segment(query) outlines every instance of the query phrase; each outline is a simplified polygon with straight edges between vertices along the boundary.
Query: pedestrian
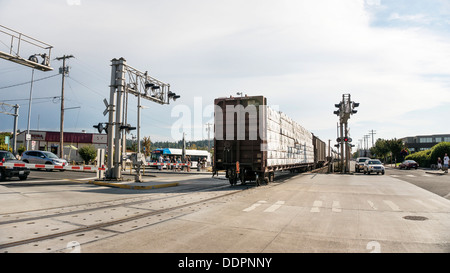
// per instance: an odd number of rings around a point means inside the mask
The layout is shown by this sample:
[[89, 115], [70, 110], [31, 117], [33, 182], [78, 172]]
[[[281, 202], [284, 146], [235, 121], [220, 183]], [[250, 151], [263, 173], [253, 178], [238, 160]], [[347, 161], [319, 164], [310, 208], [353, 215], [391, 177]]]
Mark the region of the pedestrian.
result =
[[438, 157], [437, 164], [437, 168], [438, 170], [442, 169], [442, 161], [440, 157]]
[[199, 173], [201, 166], [201, 161], [200, 156], [197, 161], [197, 170]]
[[190, 168], [192, 163], [191, 160], [190, 156], [187, 156], [187, 172], [190, 172]]
[[181, 171], [181, 165], [179, 165], [183, 162], [181, 162], [181, 158], [179, 157], [177, 157], [177, 164], [176, 168], [177, 172]]
[[[162, 164], [163, 162], [163, 158], [161, 154], [158, 159], [158, 162]], [[162, 167], [162, 165], [158, 165], [158, 170], [161, 171]]]
[[447, 173], [448, 173], [449, 162], [450, 160], [446, 152], [445, 155], [443, 159], [444, 168], [443, 168], [446, 174]]
[[173, 155], [170, 160], [171, 166], [170, 170], [171, 169], [173, 171], [175, 171], [175, 166], [174, 166], [176, 162], [175, 158]]

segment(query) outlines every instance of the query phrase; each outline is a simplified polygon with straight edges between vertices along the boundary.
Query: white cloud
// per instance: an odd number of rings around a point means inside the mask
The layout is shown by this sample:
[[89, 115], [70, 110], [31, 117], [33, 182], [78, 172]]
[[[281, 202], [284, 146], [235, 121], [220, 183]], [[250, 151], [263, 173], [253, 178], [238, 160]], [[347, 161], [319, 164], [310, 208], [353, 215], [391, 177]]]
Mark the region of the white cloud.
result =
[[[366, 127], [382, 120], [386, 127], [400, 128], [395, 122], [403, 113], [427, 108], [450, 102], [449, 78], [450, 40], [421, 28], [375, 28], [370, 25], [372, 15], [365, 9], [366, 5], [379, 6], [380, 0], [346, 1], [323, 0], [319, 1], [196, 1], [80, 1], [80, 5], [69, 5], [65, 2], [45, 1], [34, 2], [8, 1], [0, 12], [0, 16], [13, 27], [55, 45], [54, 55], [73, 54], [82, 62], [87, 63], [106, 80], [101, 81], [87, 74], [75, 74], [84, 68], [74, 65], [72, 72], [74, 77], [96, 90], [103, 90], [108, 98], [109, 60], [124, 56], [131, 66], [148, 71], [154, 76], [169, 83], [182, 97], [178, 103], [193, 107], [195, 96], [202, 96], [204, 104], [212, 103], [213, 99], [242, 91], [251, 95], [267, 95], [270, 104], [275, 104], [310, 130], [323, 132], [325, 138], [332, 138], [335, 131], [336, 117], [332, 114], [334, 104], [340, 100], [342, 93], [351, 93], [353, 98], [361, 103], [359, 111], [351, 120], [354, 135], [374, 128]], [[170, 116], [171, 107], [157, 107], [153, 106], [143, 115], [170, 122], [175, 120], [159, 118], [164, 115]], [[390, 19], [407, 21], [430, 20], [426, 15], [403, 15], [392, 13]], [[101, 96], [94, 96], [91, 103], [95, 108], [103, 104]], [[38, 23], [21, 19], [31, 18], [33, 14], [43, 14]], [[157, 134], [154, 124], [143, 127], [150, 134]], [[396, 134], [403, 136], [412, 131], [408, 128]], [[102, 119], [102, 105], [97, 118]], [[88, 127], [92, 121], [86, 121], [84, 126]], [[380, 135], [384, 128], [379, 128]]]

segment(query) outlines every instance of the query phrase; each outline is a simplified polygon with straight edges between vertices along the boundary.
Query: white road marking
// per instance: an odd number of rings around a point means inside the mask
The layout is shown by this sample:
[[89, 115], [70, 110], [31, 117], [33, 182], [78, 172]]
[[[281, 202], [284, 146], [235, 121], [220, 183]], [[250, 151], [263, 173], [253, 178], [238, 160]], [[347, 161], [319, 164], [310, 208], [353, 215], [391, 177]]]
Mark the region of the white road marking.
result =
[[339, 201], [333, 201], [332, 206], [332, 211], [335, 212], [342, 212], [342, 209], [340, 205]]
[[370, 205], [373, 210], [377, 210], [377, 208], [373, 202], [369, 200], [367, 200], [368, 204]]
[[248, 212], [253, 210], [261, 205], [265, 203], [267, 203], [267, 201], [262, 200], [260, 201], [259, 201], [253, 204], [249, 207], [243, 210], [243, 211]]
[[389, 200], [383, 200], [383, 202], [389, 206], [393, 211], [401, 211], [399, 207], [393, 202]]
[[311, 208], [310, 212], [320, 212], [320, 208], [322, 205], [322, 201], [318, 200], [316, 200], [315, 202], [314, 200], [313, 207], [314, 208]]
[[266, 212], [273, 212], [279, 208], [286, 203], [284, 202], [286, 201], [277, 201], [277, 202], [265, 210], [263, 211]]
[[390, 175], [390, 176], [395, 178], [400, 176], [398, 175]]
[[433, 210], [437, 208], [433, 206], [426, 203], [419, 199], [415, 199], [413, 200], [425, 207], [429, 209], [433, 209]]
[[412, 177], [417, 177], [414, 175], [409, 174], [405, 176]]

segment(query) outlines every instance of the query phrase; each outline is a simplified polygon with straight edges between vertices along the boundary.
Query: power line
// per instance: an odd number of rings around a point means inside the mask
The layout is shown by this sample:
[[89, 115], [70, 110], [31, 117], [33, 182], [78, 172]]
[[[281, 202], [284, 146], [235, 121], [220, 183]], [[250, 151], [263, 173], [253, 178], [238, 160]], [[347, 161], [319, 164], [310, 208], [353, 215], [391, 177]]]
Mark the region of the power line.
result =
[[[32, 81], [28, 81], [26, 82], [17, 84], [1, 87], [0, 88], [1, 89], [5, 89], [18, 86], [23, 85], [30, 84]], [[42, 78], [34, 80], [33, 81], [34, 82], [40, 81], [43, 80], [54, 77], [59, 75], [60, 74], [56, 74], [54, 75], [53, 75]]]

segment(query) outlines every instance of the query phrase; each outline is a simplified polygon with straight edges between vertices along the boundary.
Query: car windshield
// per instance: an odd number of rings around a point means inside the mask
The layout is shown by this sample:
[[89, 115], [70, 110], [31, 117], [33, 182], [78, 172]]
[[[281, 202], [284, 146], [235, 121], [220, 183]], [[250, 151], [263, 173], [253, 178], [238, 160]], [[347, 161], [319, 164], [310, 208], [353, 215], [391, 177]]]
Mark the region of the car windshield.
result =
[[368, 163], [370, 165], [380, 164], [382, 163], [378, 160], [369, 160]]
[[359, 162], [364, 162], [368, 159], [366, 158], [363, 158], [359, 159]]
[[50, 152], [44, 152], [46, 151], [42, 152], [43, 153], [44, 153], [47, 158], [54, 159], [58, 159], [58, 157], [54, 154]]
[[12, 153], [8, 152], [4, 151], [6, 152], [0, 152], [0, 158], [1, 160], [5, 159], [5, 161], [10, 160], [16, 160], [16, 159]]

